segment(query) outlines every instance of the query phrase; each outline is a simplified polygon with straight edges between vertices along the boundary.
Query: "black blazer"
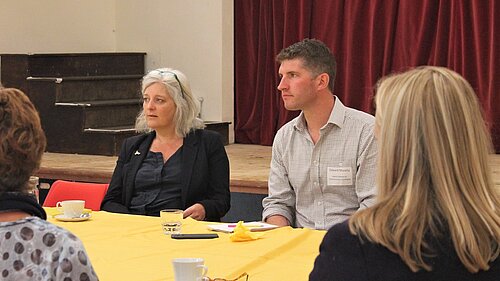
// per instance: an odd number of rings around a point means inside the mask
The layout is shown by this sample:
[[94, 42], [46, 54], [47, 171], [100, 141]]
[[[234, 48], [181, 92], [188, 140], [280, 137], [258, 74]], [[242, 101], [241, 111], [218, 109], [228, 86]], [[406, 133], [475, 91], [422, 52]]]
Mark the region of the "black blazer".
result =
[[[196, 203], [202, 204], [206, 212], [205, 220], [218, 221], [226, 214], [230, 207], [229, 174], [229, 161], [219, 134], [213, 131], [205, 130], [196, 130], [189, 133], [184, 139], [182, 153], [182, 181], [183, 185], [181, 197], [182, 203], [185, 209]], [[130, 213], [129, 208], [134, 191], [136, 174], [149, 150], [156, 132], [149, 133], [129, 138], [124, 141], [107, 193], [102, 202], [101, 209], [112, 212], [125, 213]]]
[[369, 242], [366, 238], [361, 241], [359, 237], [350, 233], [347, 220], [332, 227], [326, 234], [320, 247], [320, 253], [314, 264], [314, 268], [310, 275], [308, 280], [365, 281], [430, 281], [434, 280], [439, 281], [487, 281], [499, 280], [500, 272], [500, 257], [491, 263], [489, 271], [481, 271], [477, 273], [469, 273], [460, 261], [455, 251], [449, 235], [443, 235], [443, 239], [439, 241], [429, 241], [436, 252], [436, 256], [427, 261], [434, 268], [430, 272], [423, 270], [413, 273], [399, 256], [381, 245]]

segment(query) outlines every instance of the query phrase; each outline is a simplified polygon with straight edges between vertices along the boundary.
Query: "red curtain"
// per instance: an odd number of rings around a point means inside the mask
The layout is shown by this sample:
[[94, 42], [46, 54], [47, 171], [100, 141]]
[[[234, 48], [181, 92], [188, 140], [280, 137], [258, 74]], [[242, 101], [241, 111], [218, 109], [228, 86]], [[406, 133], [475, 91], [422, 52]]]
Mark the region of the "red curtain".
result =
[[271, 145], [276, 131], [286, 122], [297, 116], [299, 112], [289, 112], [284, 109], [278, 90], [278, 66], [274, 59], [281, 49], [305, 38], [316, 38], [326, 43], [335, 54], [338, 64], [338, 70], [334, 92], [348, 106], [373, 113], [372, 99], [374, 86], [378, 79], [394, 71], [402, 71], [418, 65], [436, 65], [448, 67], [463, 75], [473, 86], [483, 107], [486, 119], [491, 129], [496, 151], [500, 151], [500, 4], [493, 0], [476, 1], [470, 0], [369, 0], [235, 0], [235, 142]]

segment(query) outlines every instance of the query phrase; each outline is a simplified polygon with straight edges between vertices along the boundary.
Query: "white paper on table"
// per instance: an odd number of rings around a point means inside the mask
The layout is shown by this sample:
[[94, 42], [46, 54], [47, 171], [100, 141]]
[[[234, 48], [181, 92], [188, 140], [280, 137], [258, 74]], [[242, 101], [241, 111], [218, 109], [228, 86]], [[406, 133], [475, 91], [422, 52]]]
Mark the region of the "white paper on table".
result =
[[[253, 232], [256, 231], [263, 231], [278, 228], [278, 226], [262, 222], [246, 222], [242, 224]], [[208, 225], [209, 230], [224, 232], [228, 233], [232, 233], [237, 225], [237, 223], [226, 223], [222, 224], [214, 224]]]

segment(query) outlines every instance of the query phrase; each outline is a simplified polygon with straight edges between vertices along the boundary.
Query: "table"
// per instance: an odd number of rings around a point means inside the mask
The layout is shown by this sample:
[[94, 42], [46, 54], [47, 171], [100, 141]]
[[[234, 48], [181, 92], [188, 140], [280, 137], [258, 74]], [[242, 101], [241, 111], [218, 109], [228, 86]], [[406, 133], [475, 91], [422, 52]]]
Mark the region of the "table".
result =
[[[245, 242], [231, 242], [227, 233], [218, 233], [220, 238], [203, 240], [175, 240], [163, 234], [158, 217], [152, 217], [111, 213], [103, 211], [93, 212], [90, 220], [82, 222], [60, 222], [51, 217], [58, 212], [55, 208], [45, 208], [50, 221], [76, 234], [83, 242], [97, 274], [102, 281], [115, 280], [163, 280], [174, 280], [171, 259], [179, 257], [200, 257], [205, 259], [205, 265], [209, 268], [208, 277], [234, 278], [244, 272], [248, 272], [250, 281], [294, 280], [307, 280], [315, 259], [319, 252], [319, 245], [326, 231], [285, 227], [267, 231], [262, 239]], [[182, 233], [210, 233], [206, 226], [208, 222], [199, 222], [192, 219], [185, 219], [183, 226]]]

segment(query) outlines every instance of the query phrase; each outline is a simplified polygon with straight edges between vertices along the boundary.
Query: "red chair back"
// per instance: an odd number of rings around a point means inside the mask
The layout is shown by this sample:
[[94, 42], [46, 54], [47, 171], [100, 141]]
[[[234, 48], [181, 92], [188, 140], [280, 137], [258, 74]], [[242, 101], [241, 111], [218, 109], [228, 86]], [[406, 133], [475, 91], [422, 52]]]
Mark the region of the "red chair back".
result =
[[101, 203], [107, 191], [109, 184], [74, 182], [60, 180], [56, 180], [52, 185], [43, 204], [44, 207], [56, 207], [57, 202], [65, 200], [85, 200], [85, 207], [94, 211], [99, 211]]

